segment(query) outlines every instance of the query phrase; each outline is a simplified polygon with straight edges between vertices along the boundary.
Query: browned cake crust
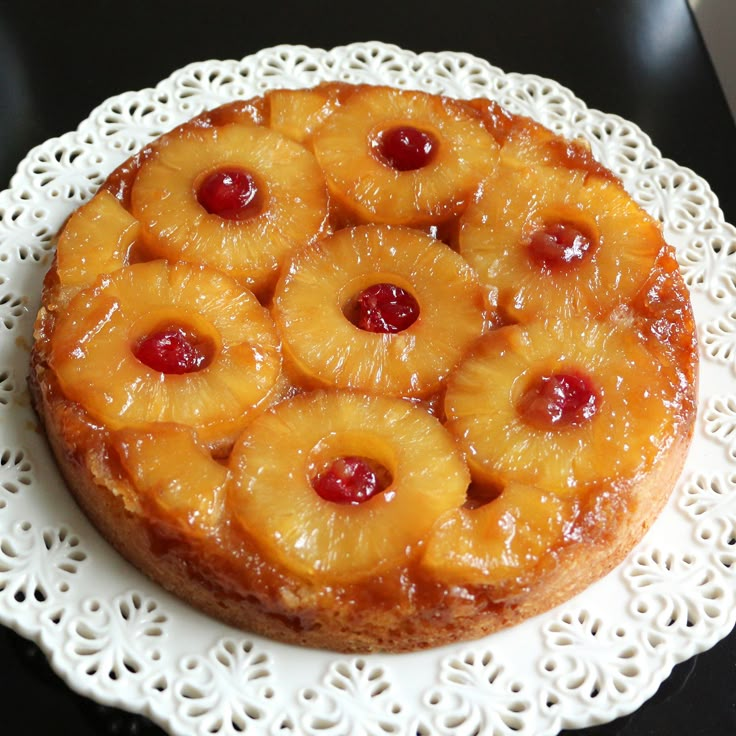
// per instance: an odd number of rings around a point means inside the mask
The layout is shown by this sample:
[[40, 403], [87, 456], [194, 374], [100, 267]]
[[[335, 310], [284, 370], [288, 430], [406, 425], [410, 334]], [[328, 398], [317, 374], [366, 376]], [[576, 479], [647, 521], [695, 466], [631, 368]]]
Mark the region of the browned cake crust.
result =
[[[343, 651], [406, 651], [478, 637], [523, 620], [564, 602], [615, 567], [641, 538], [665, 504], [685, 460], [696, 410], [697, 357], [694, 324], [688, 296], [670, 249], [662, 240], [644, 275], [627, 296], [589, 316], [599, 334], [618, 333], [649, 357], [633, 371], [651, 371], [661, 389], [659, 435], [642, 450], [641, 462], [624, 456], [606, 466], [602, 456], [616, 451], [610, 440], [585, 477], [558, 487], [548, 478], [479, 457], [461, 395], [465, 388], [462, 370], [489, 355], [502, 357], [532, 337], [535, 323], [561, 324], [581, 316], [555, 312], [554, 297], [546, 314], [530, 317], [518, 298], [504, 295], [504, 285], [480, 284], [491, 297], [482, 307], [482, 325], [435, 387], [393, 394], [429, 415], [462, 466], [461, 500], [449, 504], [394, 560], [350, 573], [350, 562], [327, 569], [296, 558], [242, 517], [238, 499], [246, 492], [239, 459], [256, 440], [260, 420], [295, 399], [335, 392], [359, 396], [372, 393], [352, 384], [330, 387], [322, 375], [310, 373], [298, 353], [282, 344], [283, 365], [275, 386], [257, 410], [221, 428], [216, 421], [199, 430], [200, 444], [212, 455], [201, 460], [203, 474], [229, 467], [225, 490], [209, 517], [187, 494], [184, 511], [164, 497], [160, 480], [153, 491], [134, 474], [127, 450], [139, 436], [155, 443], [159, 430], [150, 420], [134, 427], [110, 421], [71, 392], [61, 356], [59, 323], [77, 313], [80, 289], [84, 295], [107, 288], [108, 275], [95, 273], [88, 283], [73, 283], [56, 259], [47, 276], [37, 322], [29, 382], [34, 404], [69, 489], [94, 525], [134, 565], [183, 600], [228, 623], [284, 642]], [[583, 145], [565, 141], [525, 119], [512, 116], [493, 103], [481, 100], [456, 104], [498, 144], [509, 177], [522, 170], [541, 185], [561, 171], [580, 182], [601, 181], [623, 193], [616, 177], [595, 161]], [[223, 106], [168, 134], [168, 140], [234, 124], [280, 130], [311, 152], [326, 121], [362, 88], [328, 84], [316, 90], [325, 103], [306, 100], [311, 122], [301, 128], [290, 119], [291, 101], [269, 96]], [[471, 193], [441, 206], [432, 221], [412, 221], [405, 224], [441, 239], [464, 257], [474, 224], [468, 205], [482, 206], [480, 190], [499, 178], [478, 180]], [[539, 505], [553, 499], [550, 524], [528, 523], [522, 506], [511, 505], [501, 522], [487, 523], [488, 550], [479, 551], [478, 511], [511, 497], [506, 488], [542, 485]], [[262, 276], [238, 275], [277, 319], [278, 334], [283, 335], [288, 262], [295, 269], [301, 262], [293, 250], [284, 255], [276, 271]], [[310, 249], [332, 233], [366, 222], [363, 203], [350, 202], [331, 184], [327, 219], [310, 235]], [[162, 143], [155, 143], [111, 174], [104, 186], [128, 212], [138, 212], [130, 196], [142, 165], [157, 158]], [[166, 248], [149, 231], [132, 239], [120, 265], [152, 261]], [[614, 407], [636, 435], [636, 406]], [[457, 555], [445, 555], [449, 531], [458, 536]], [[177, 459], [171, 458], [171, 484], [182, 484]], [[515, 524], [521, 543], [500, 533]], [[516, 560], [499, 568], [496, 560], [505, 554]], [[166, 460], [154, 467], [166, 477]], [[487, 554], [486, 563], [472, 561]]]

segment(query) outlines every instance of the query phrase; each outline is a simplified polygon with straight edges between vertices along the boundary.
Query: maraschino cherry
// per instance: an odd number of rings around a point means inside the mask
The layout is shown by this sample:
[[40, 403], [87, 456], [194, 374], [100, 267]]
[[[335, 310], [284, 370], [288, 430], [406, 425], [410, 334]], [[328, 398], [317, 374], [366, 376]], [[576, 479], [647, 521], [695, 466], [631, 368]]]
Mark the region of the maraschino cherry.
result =
[[579, 426], [593, 417], [598, 410], [599, 398], [590, 379], [582, 374], [572, 373], [553, 373], [553, 374], [541, 376], [529, 386], [522, 396], [518, 408], [525, 420], [542, 430], [568, 426]]
[[319, 496], [325, 500], [341, 504], [358, 505], [368, 500], [382, 490], [376, 473], [365, 459], [355, 456], [338, 457], [326, 468], [312, 480], [312, 486]]
[[361, 292], [356, 299], [355, 310], [351, 320], [359, 328], [366, 331], [386, 334], [399, 332], [408, 328], [417, 320], [420, 311], [418, 302], [411, 293], [402, 288], [390, 283], [380, 283], [371, 286]]
[[246, 220], [260, 213], [261, 207], [261, 198], [259, 188], [255, 178], [251, 173], [245, 170], [233, 167], [219, 168], [208, 175], [200, 184], [197, 191], [197, 199], [207, 212], [229, 220]]
[[593, 242], [588, 234], [571, 223], [561, 221], [547, 224], [532, 233], [528, 243], [528, 252], [531, 259], [542, 267], [549, 269], [576, 265], [583, 261], [592, 248]]
[[209, 360], [208, 352], [200, 341], [198, 341], [182, 327], [172, 326], [149, 334], [139, 341], [133, 350], [134, 356], [148, 367], [165, 374], [184, 374], [198, 371], [205, 367]]
[[437, 146], [436, 140], [432, 135], [411, 126], [397, 126], [384, 131], [377, 139], [377, 151], [382, 160], [390, 167], [402, 172], [416, 170], [429, 164], [433, 159]]

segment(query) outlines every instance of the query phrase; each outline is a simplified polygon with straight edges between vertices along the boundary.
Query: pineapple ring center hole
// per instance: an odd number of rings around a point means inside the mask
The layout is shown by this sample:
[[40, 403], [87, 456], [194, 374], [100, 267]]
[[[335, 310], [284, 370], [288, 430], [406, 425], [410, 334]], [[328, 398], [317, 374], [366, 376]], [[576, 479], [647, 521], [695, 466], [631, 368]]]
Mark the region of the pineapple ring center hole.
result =
[[317, 443], [310, 454], [307, 472], [309, 482], [312, 488], [323, 500], [343, 505], [357, 506], [392, 488], [395, 475], [390, 468], [394, 465], [391, 449], [384, 441], [367, 433], [358, 432], [330, 435]]
[[134, 357], [140, 362], [155, 371], [168, 375], [178, 375], [196, 372], [206, 369], [213, 361], [219, 349], [218, 341], [206, 327], [192, 323], [199, 320], [182, 321], [164, 318], [156, 320], [145, 320], [134, 327], [131, 342], [131, 350]]
[[499, 498], [503, 491], [502, 487], [473, 481], [469, 486], [466, 495], [466, 499], [462, 507], [469, 512], [483, 507]]
[[394, 334], [406, 330], [416, 322], [420, 314], [420, 308], [418, 300], [408, 285], [401, 280], [402, 284], [396, 284], [397, 279], [389, 276], [386, 280], [376, 281], [375, 275], [368, 284], [363, 284], [360, 280], [344, 291], [351, 295], [342, 304], [342, 312], [346, 319], [359, 329], [369, 332], [383, 334]]
[[600, 408], [600, 397], [590, 376], [576, 368], [564, 371], [538, 374], [528, 381], [516, 403], [516, 409], [522, 419], [532, 426], [543, 431], [557, 428], [581, 426], [592, 419]]
[[522, 240], [530, 261], [547, 274], [560, 269], [573, 268], [587, 261], [599, 247], [599, 233], [594, 221], [575, 211], [571, 212], [562, 211], [558, 212], [553, 211], [545, 213], [528, 226]]
[[262, 212], [265, 199], [265, 186], [253, 172], [238, 166], [223, 166], [202, 174], [195, 180], [194, 189], [198, 203], [209, 213], [228, 220], [243, 221], [254, 218]]
[[384, 165], [399, 172], [412, 171], [423, 168], [429, 165], [435, 160], [439, 147], [439, 140], [434, 134], [411, 125], [403, 124], [379, 130], [369, 137], [370, 150], [375, 158]]

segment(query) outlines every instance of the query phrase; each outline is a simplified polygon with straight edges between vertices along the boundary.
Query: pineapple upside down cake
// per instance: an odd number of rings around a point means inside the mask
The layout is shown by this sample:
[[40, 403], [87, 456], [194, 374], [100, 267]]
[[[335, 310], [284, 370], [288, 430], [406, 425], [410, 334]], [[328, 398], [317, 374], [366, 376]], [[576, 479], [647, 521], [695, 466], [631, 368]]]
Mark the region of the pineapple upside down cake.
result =
[[697, 352], [690, 299], [659, 225], [632, 201], [619, 180], [579, 142], [572, 142], [487, 100], [460, 101], [420, 92], [331, 83], [305, 90], [279, 90], [212, 110], [162, 136], [112, 173], [96, 195], [73, 214], [60, 232], [36, 325], [30, 382], [35, 404], [66, 480], [81, 506], [106, 537], [140, 569], [192, 604], [234, 625], [287, 642], [346, 651], [409, 650], [481, 636], [560, 604], [617, 565], [653, 522], [682, 468], [696, 411]]

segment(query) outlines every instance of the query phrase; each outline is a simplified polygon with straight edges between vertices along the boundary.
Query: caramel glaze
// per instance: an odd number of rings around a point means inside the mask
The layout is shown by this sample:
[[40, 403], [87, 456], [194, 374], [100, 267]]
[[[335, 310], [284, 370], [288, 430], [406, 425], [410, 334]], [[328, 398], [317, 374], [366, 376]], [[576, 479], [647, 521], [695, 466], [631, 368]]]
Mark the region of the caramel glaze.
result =
[[[50, 364], [50, 343], [60, 299], [55, 263], [45, 279], [43, 305], [37, 319], [30, 382], [32, 396], [64, 475], [81, 506], [113, 544], [146, 573], [206, 611], [229, 622], [284, 641], [350, 651], [409, 650], [482, 635], [548, 609], [573, 595], [612, 568], [638, 539], [656, 515], [681, 467], [695, 414], [697, 363], [695, 329], [687, 291], [670, 248], [666, 247], [648, 280], [631, 304], [623, 305], [614, 318], [630, 320], [666, 363], [677, 367], [681, 401], [676, 410], [676, 430], [646, 477], [586, 489], [569, 508], [564, 542], [540, 563], [534, 587], [510, 598], [493, 586], [456, 586], [432, 578], [419, 563], [423, 542], [408, 551], [407, 562], [388, 573], [342, 584], [299, 579], [271, 558], [228, 515], [225, 507], [218, 528], [196, 533], [165, 516], [136, 492], [116, 455], [107, 429], [98, 425], [81, 407], [64, 398]], [[198, 116], [179, 128], [210, 127], [236, 122], [263, 124], [269, 117], [269, 97], [234, 102]], [[564, 141], [548, 135], [550, 162], [616, 180], [581, 143]], [[473, 100], [466, 104], [501, 144], [520, 126], [536, 125], [487, 100]], [[156, 153], [155, 142], [117, 168], [103, 184], [129, 210], [131, 187], [142, 164]], [[468, 507], [482, 505], [499, 490], [470, 488]], [[443, 421], [442, 391], [419, 402]], [[331, 89], [340, 105], [356, 88], [336, 83], [321, 86]], [[290, 376], [287, 365], [285, 397], [309, 389]], [[332, 228], [351, 224], [348, 215], [333, 204]], [[490, 302], [487, 331], [505, 323]], [[452, 223], [431, 234], [452, 243]]]

